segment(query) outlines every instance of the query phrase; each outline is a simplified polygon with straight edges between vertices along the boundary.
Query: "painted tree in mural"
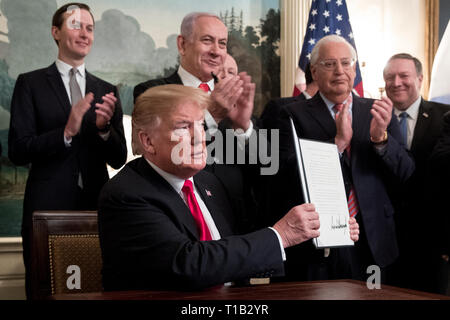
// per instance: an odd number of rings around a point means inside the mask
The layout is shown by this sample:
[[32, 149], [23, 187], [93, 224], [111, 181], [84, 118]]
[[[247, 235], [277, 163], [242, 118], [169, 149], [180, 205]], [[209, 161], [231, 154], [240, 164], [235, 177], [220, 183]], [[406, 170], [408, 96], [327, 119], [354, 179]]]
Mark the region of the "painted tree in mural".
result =
[[255, 27], [251, 26], [243, 26], [242, 12], [237, 17], [233, 7], [230, 15], [227, 10], [224, 14], [220, 13], [220, 17], [228, 28], [230, 33], [228, 45], [228, 52], [236, 59], [240, 71], [246, 71], [252, 76], [253, 80], [257, 85], [255, 100], [255, 108], [254, 113], [258, 115], [262, 112], [264, 105], [273, 97], [280, 97], [280, 91], [279, 85], [280, 81], [280, 58], [277, 53], [279, 45], [280, 35], [280, 14], [279, 10], [270, 9], [267, 13], [265, 19], [260, 19], [260, 25]]
[[8, 66], [5, 61], [4, 59], [0, 60], [0, 106], [4, 108], [5, 110], [9, 111], [10, 109], [11, 99], [14, 87], [15, 81], [8, 74]]
[[264, 40], [261, 42], [260, 51], [261, 52], [263, 65], [265, 66], [264, 70], [270, 70], [270, 84], [268, 84], [267, 90], [270, 91], [272, 97], [280, 97], [280, 89], [279, 85], [280, 81], [280, 57], [277, 52], [279, 48], [280, 34], [280, 12], [273, 9], [270, 9], [267, 14], [265, 20], [261, 20], [261, 35]]

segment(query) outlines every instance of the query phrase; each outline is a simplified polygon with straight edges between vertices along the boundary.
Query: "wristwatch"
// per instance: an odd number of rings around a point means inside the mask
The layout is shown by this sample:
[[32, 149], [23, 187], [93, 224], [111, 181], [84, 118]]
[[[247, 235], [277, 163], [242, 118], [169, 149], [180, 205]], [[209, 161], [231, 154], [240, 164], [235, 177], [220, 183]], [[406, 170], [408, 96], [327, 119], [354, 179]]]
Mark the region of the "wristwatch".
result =
[[379, 141], [374, 141], [372, 137], [370, 137], [371, 142], [376, 145], [378, 145], [386, 143], [388, 139], [388, 134], [386, 129], [384, 132], [384, 134], [383, 139]]

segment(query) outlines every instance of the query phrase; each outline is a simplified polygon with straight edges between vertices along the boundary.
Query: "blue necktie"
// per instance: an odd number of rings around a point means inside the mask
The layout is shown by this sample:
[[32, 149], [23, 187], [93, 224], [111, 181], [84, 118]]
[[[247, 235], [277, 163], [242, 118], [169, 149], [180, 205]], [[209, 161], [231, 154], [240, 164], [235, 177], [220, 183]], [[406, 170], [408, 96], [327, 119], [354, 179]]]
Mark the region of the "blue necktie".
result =
[[400, 118], [399, 122], [400, 126], [400, 130], [402, 135], [402, 142], [404, 145], [406, 149], [407, 147], [407, 122], [408, 114], [405, 112], [401, 112], [398, 117]]

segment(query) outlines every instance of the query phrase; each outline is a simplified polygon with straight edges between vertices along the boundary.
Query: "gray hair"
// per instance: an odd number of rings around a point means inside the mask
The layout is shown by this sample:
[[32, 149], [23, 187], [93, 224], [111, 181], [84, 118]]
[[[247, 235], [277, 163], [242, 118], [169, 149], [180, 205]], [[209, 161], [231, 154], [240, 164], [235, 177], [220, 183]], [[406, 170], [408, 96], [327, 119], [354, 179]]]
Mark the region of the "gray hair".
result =
[[311, 57], [310, 61], [311, 65], [312, 65], [316, 64], [319, 57], [319, 54], [321, 46], [328, 43], [344, 43], [348, 46], [351, 53], [352, 57], [355, 61], [357, 60], [357, 56], [355, 48], [344, 38], [340, 36], [336, 35], [330, 35], [322, 38], [317, 42], [313, 49], [311, 53]]
[[409, 60], [413, 62], [416, 70], [417, 76], [419, 76], [419, 77], [423, 75], [423, 69], [422, 64], [419, 59], [407, 53], [400, 53], [392, 56], [388, 61], [383, 71], [383, 75], [385, 75], [386, 70], [389, 63], [394, 60], [398, 59], [402, 59]]
[[220, 21], [222, 21], [218, 16], [210, 13], [204, 12], [192, 12], [185, 16], [182, 21], [180, 31], [181, 36], [183, 36], [186, 40], [190, 40], [192, 36], [196, 20], [201, 17], [210, 17], [218, 19]]

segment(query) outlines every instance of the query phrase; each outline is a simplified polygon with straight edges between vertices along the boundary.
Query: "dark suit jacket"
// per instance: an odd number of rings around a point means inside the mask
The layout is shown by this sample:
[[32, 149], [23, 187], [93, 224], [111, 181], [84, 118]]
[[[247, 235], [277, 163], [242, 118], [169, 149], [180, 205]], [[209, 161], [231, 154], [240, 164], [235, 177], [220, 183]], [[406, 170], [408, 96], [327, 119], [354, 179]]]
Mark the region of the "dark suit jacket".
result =
[[302, 92], [300, 95], [293, 97], [286, 97], [274, 99], [270, 100], [265, 107], [260, 117], [259, 122], [259, 127], [263, 129], [267, 129], [269, 130], [278, 128], [278, 119], [281, 111], [283, 107], [289, 104], [297, 101], [306, 100], [306, 98]]
[[[448, 230], [440, 230], [440, 232], [436, 232], [440, 225], [436, 225], [436, 220], [424, 218], [424, 213], [429, 212], [438, 178], [436, 169], [441, 175], [450, 164], [435, 165], [435, 169], [430, 167], [430, 157], [440, 135], [442, 131], [444, 122], [443, 120], [445, 112], [450, 111], [450, 105], [446, 105], [428, 101], [422, 100], [419, 109], [418, 117], [413, 136], [410, 152], [415, 161], [416, 169], [412, 176], [402, 185], [391, 184], [392, 188], [391, 193], [396, 213], [396, 217], [398, 224], [399, 239], [401, 247], [405, 254], [415, 256], [415, 258], [420, 260], [419, 256], [420, 252], [427, 253], [437, 250], [442, 250], [438, 246], [443, 243], [437, 240]], [[437, 211], [434, 215], [436, 218], [443, 214]], [[420, 232], [421, 236], [417, 236]]]
[[134, 98], [134, 102], [136, 102], [137, 97], [150, 88], [153, 87], [161, 85], [174, 84], [178, 84], [183, 85], [182, 81], [177, 72], [174, 73], [166, 78], [152, 79], [148, 81], [139, 84], [135, 86], [133, 93]]
[[[436, 171], [438, 171], [446, 177], [442, 180], [450, 180], [450, 166], [448, 166], [450, 159], [450, 111], [444, 114], [442, 118], [443, 120], [442, 126], [442, 130], [440, 136], [437, 141], [431, 156], [431, 160], [432, 168], [440, 168]], [[448, 186], [450, 187], [450, 183]]]
[[430, 163], [430, 157], [442, 132], [444, 113], [450, 111], [450, 105], [426, 101], [422, 99], [419, 109], [417, 122], [414, 131], [410, 152], [416, 162], [416, 169], [412, 176], [404, 183], [399, 185], [395, 183], [390, 183], [390, 192], [396, 213], [396, 219], [400, 256], [397, 273], [398, 285], [424, 291], [438, 292], [436, 277], [438, 273], [441, 254], [448, 253], [448, 221], [446, 221], [449, 207], [441, 206], [448, 195], [445, 191], [445, 183], [443, 184], [442, 176], [450, 163]]
[[[36, 210], [51, 210], [96, 209], [98, 195], [101, 188], [108, 179], [106, 163], [117, 169], [125, 163], [127, 152], [122, 121], [122, 112], [120, 101], [116, 104], [114, 115], [111, 121], [110, 137], [105, 141], [99, 136], [95, 123], [95, 103], [102, 103], [102, 96], [112, 91], [118, 97], [117, 89], [112, 85], [86, 72], [86, 93], [91, 92], [95, 95], [92, 106], [84, 116], [80, 133], [72, 138], [71, 147], [66, 147], [64, 141], [64, 129], [70, 113], [71, 105], [62, 80], [55, 63], [46, 68], [19, 75], [15, 87], [12, 99], [9, 138], [9, 158], [17, 165], [31, 165], [25, 193], [23, 227], [28, 227], [31, 222], [31, 213]], [[79, 208], [75, 197], [79, 172], [81, 172], [84, 190], [89, 202], [89, 208]]]
[[[260, 164], [252, 165], [247, 164], [241, 165], [235, 161], [234, 164], [213, 163], [206, 166], [205, 170], [210, 172], [217, 176], [224, 185], [227, 191], [232, 198], [232, 202], [235, 206], [234, 210], [240, 212], [242, 231], [249, 231], [261, 226], [260, 221], [256, 216], [266, 216], [265, 212], [266, 190], [263, 183], [261, 183], [260, 168]], [[182, 81], [177, 72], [166, 78], [154, 79], [138, 84], [134, 89], [134, 101], [141, 94], [148, 89], [155, 86], [170, 84], [178, 84], [183, 85]], [[232, 128], [227, 118], [218, 124], [224, 140], [223, 149], [222, 148], [223, 162], [226, 158], [226, 143], [225, 145], [226, 130]], [[246, 147], [246, 159], [249, 158], [250, 149]], [[257, 129], [256, 124], [254, 126], [255, 132]], [[237, 154], [237, 146], [234, 153]]]
[[[394, 211], [386, 190], [386, 176], [393, 176], [403, 181], [410, 177], [414, 169], [414, 163], [405, 150], [398, 142], [400, 135], [398, 123], [394, 117], [388, 128], [388, 140], [385, 153], [381, 156], [376, 153], [369, 137], [370, 124], [372, 117], [370, 113], [373, 100], [353, 96], [352, 122], [353, 136], [351, 143], [351, 159], [348, 165], [350, 171], [349, 175], [359, 203], [359, 210], [358, 217], [363, 233], [362, 237], [366, 237], [371, 254], [375, 262], [381, 267], [385, 267], [393, 263], [398, 255], [394, 218]], [[309, 100], [299, 101], [287, 105], [281, 113], [280, 126], [280, 150], [282, 162], [290, 172], [289, 176], [295, 178], [294, 185], [289, 188], [296, 191], [295, 199], [301, 201], [299, 181], [298, 177], [293, 174], [295, 157], [289, 117], [292, 117], [299, 137], [321, 141], [333, 142], [336, 135], [336, 127], [335, 122], [319, 93]], [[341, 165], [345, 166], [343, 156]]]
[[443, 253], [450, 254], [450, 234], [449, 230], [450, 226], [450, 204], [448, 200], [448, 196], [450, 193], [450, 136], [450, 110], [443, 117], [443, 129], [431, 155], [430, 160], [431, 175], [433, 178], [434, 185], [433, 200], [434, 208], [433, 212], [438, 213], [440, 217], [440, 221], [441, 227], [439, 231], [443, 236], [437, 239], [442, 242], [441, 250]]
[[245, 235], [235, 236], [236, 217], [233, 213], [226, 191], [214, 175], [203, 171], [194, 176], [194, 182], [203, 200], [208, 208], [221, 235], [221, 239], [216, 241], [200, 241], [194, 220], [188, 208], [180, 196], [164, 178], [154, 171], [144, 158], [138, 158], [126, 165], [124, 169], [106, 184], [101, 193], [99, 203], [99, 233], [103, 259], [103, 281], [106, 290], [144, 289], [195, 289], [212, 286], [249, 277], [280, 275], [284, 272], [279, 242], [274, 232], [267, 228]]

